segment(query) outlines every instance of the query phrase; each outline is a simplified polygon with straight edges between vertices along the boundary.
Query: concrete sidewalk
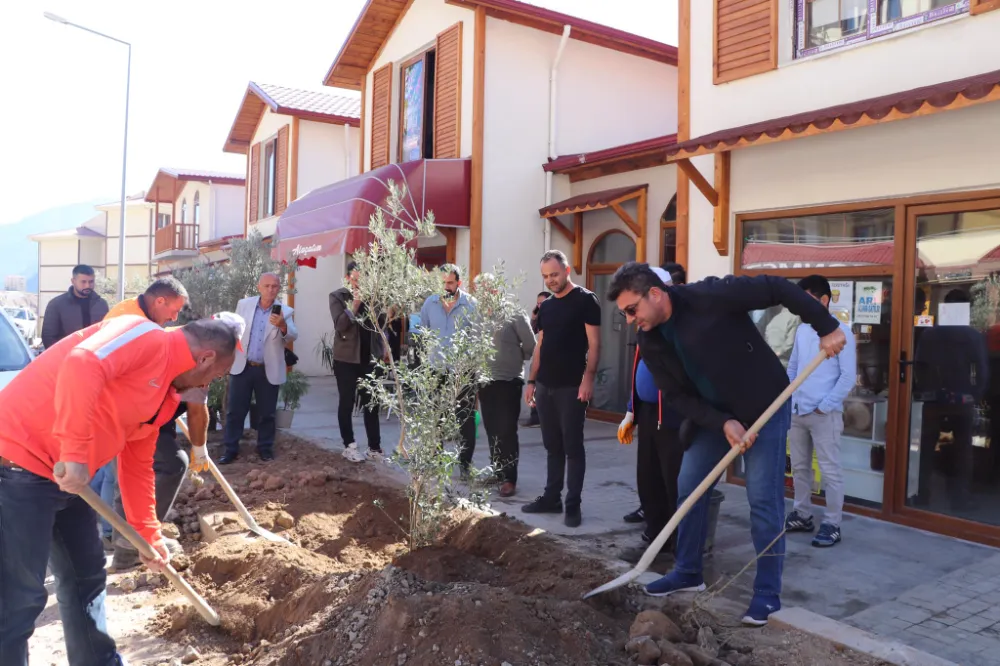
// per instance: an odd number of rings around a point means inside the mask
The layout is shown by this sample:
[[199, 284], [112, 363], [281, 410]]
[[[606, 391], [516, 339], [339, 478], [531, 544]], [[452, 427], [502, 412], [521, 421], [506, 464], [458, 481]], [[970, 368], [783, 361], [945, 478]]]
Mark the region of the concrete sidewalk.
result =
[[[842, 528], [845, 541], [831, 549], [811, 548], [809, 535], [789, 534], [782, 601], [785, 607], [797, 606], [903, 643], [966, 666], [1000, 665], [1000, 554], [998, 550], [863, 517], [846, 514]], [[620, 547], [638, 544], [640, 529], [624, 523], [621, 517], [639, 506], [635, 490], [636, 446], [619, 446], [614, 425], [588, 421], [586, 429], [587, 474], [583, 495], [583, 525], [576, 530], [564, 527], [561, 516], [531, 515], [520, 512], [520, 506], [542, 493], [545, 481], [545, 454], [539, 429], [521, 429], [518, 495], [507, 500], [495, 499], [493, 509], [512, 514], [529, 524], [573, 540], [578, 545], [613, 557]], [[720, 483], [725, 496], [720, 512], [714, 554], [706, 561], [709, 584], [720, 577], [728, 580], [755, 557], [749, 534], [749, 509], [743, 488]], [[343, 450], [336, 421], [337, 395], [333, 377], [312, 379], [312, 386], [294, 420], [293, 433], [310, 438], [325, 449]], [[746, 604], [752, 591], [753, 567], [724, 591], [723, 596]], [[397, 421], [383, 417], [383, 449], [391, 452], [400, 433]], [[481, 428], [473, 462], [479, 467], [489, 463], [485, 433]], [[363, 448], [363, 423], [355, 417], [355, 432]]]

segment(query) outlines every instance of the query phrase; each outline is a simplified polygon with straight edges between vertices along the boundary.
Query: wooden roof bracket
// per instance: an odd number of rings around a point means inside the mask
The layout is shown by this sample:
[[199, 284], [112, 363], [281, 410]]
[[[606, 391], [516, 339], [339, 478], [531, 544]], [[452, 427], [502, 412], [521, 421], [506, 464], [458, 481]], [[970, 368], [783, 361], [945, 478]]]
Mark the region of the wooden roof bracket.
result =
[[582, 227], [583, 223], [583, 212], [576, 212], [573, 216], [574, 220], [573, 225], [573, 230], [571, 230], [555, 215], [548, 216], [551, 225], [565, 237], [573, 245], [572, 259], [573, 267], [577, 274], [582, 276], [582, 253], [583, 245], [582, 241], [583, 231]]
[[676, 161], [678, 166], [714, 208], [713, 243], [720, 257], [729, 255], [730, 180], [731, 151], [716, 153], [714, 157], [715, 176], [714, 174], [715, 187], [712, 187], [698, 169], [692, 164], [688, 158], [683, 158]]

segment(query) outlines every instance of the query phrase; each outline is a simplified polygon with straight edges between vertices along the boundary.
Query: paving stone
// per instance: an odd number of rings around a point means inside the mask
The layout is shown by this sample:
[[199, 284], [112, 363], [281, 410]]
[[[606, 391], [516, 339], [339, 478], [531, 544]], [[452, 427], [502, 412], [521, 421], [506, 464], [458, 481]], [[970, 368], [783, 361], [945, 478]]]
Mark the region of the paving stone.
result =
[[983, 618], [979, 616], [972, 616], [955, 624], [955, 627], [972, 633], [976, 633], [993, 625], [996, 624], [996, 621], [988, 618]]
[[903, 620], [916, 624], [923, 622], [931, 617], [932, 613], [925, 609], [909, 606], [900, 609], [895, 616]]
[[952, 626], [962, 620], [951, 616], [945, 613], [941, 613], [933, 616], [933, 620], [948, 626]]
[[980, 613], [990, 608], [990, 604], [979, 600], [972, 600], [965, 603], [960, 606], [961, 610], [968, 612], [973, 615]]

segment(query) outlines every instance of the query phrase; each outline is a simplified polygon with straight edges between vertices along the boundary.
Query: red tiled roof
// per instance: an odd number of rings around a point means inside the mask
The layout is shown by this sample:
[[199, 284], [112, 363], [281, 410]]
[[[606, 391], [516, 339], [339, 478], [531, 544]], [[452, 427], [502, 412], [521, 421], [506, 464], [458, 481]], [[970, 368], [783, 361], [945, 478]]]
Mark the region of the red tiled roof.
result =
[[[561, 34], [564, 25], [572, 26], [570, 38], [637, 56], [677, 66], [678, 51], [676, 47], [620, 30], [516, 0], [445, 0], [450, 4], [471, 9], [484, 8], [488, 16], [516, 23], [554, 34]], [[324, 85], [360, 90], [365, 73], [370, 70], [381, 47], [390, 37], [400, 18], [410, 6], [412, 0], [368, 0], [324, 78]]]
[[540, 209], [538, 214], [544, 218], [608, 207], [612, 202], [648, 188], [648, 184], [642, 184], [625, 187], [611, 189], [578, 195]]
[[241, 186], [245, 185], [245, 178], [242, 174], [238, 174], [200, 170], [171, 168], [160, 168], [145, 196], [145, 202], [156, 202], [158, 196], [161, 203], [173, 203], [174, 185], [178, 182], [202, 182], [223, 185], [236, 185]]
[[[585, 167], [589, 167], [618, 164], [649, 156], [662, 156], [666, 149], [676, 144], [677, 140], [677, 134], [672, 134], [630, 143], [590, 152], [560, 156], [550, 160], [542, 166], [544, 171], [572, 175], [578, 173]], [[640, 168], [647, 166], [655, 166], [656, 164], [642, 164]], [[665, 164], [665, 159], [660, 161]]]
[[1000, 70], [846, 104], [839, 105], [719, 131], [677, 144], [667, 149], [667, 155], [678, 159], [750, 145], [765, 138], [776, 139], [787, 132], [798, 135], [811, 129], [826, 130], [838, 122], [845, 126], [882, 120], [894, 112], [903, 117], [917, 114], [926, 104], [935, 109], [945, 109], [991, 99], [1000, 99]]
[[[829, 264], [833, 263], [854, 265], [891, 266], [894, 261], [894, 241], [888, 241], [868, 243], [818, 244], [803, 244], [756, 242], [751, 241], [743, 248], [741, 264], [744, 268], [755, 268], [762, 264], [780, 263]], [[925, 261], [918, 257], [917, 263], [920, 268], [926, 267]]]
[[246, 154], [261, 116], [268, 108], [274, 113], [327, 123], [348, 125], [354, 127], [360, 127], [360, 98], [290, 88], [269, 84], [250, 82], [230, 131], [223, 149], [226, 152]]

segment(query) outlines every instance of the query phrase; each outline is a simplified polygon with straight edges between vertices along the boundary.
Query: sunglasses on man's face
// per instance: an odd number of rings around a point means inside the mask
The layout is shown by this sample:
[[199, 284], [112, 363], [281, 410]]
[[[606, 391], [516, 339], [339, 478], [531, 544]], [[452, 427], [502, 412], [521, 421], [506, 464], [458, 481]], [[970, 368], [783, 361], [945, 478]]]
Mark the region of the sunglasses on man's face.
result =
[[625, 307], [620, 309], [620, 313], [623, 317], [628, 318], [634, 318], [636, 315], [638, 307], [642, 300], [646, 298], [647, 294], [644, 294], [634, 303]]

